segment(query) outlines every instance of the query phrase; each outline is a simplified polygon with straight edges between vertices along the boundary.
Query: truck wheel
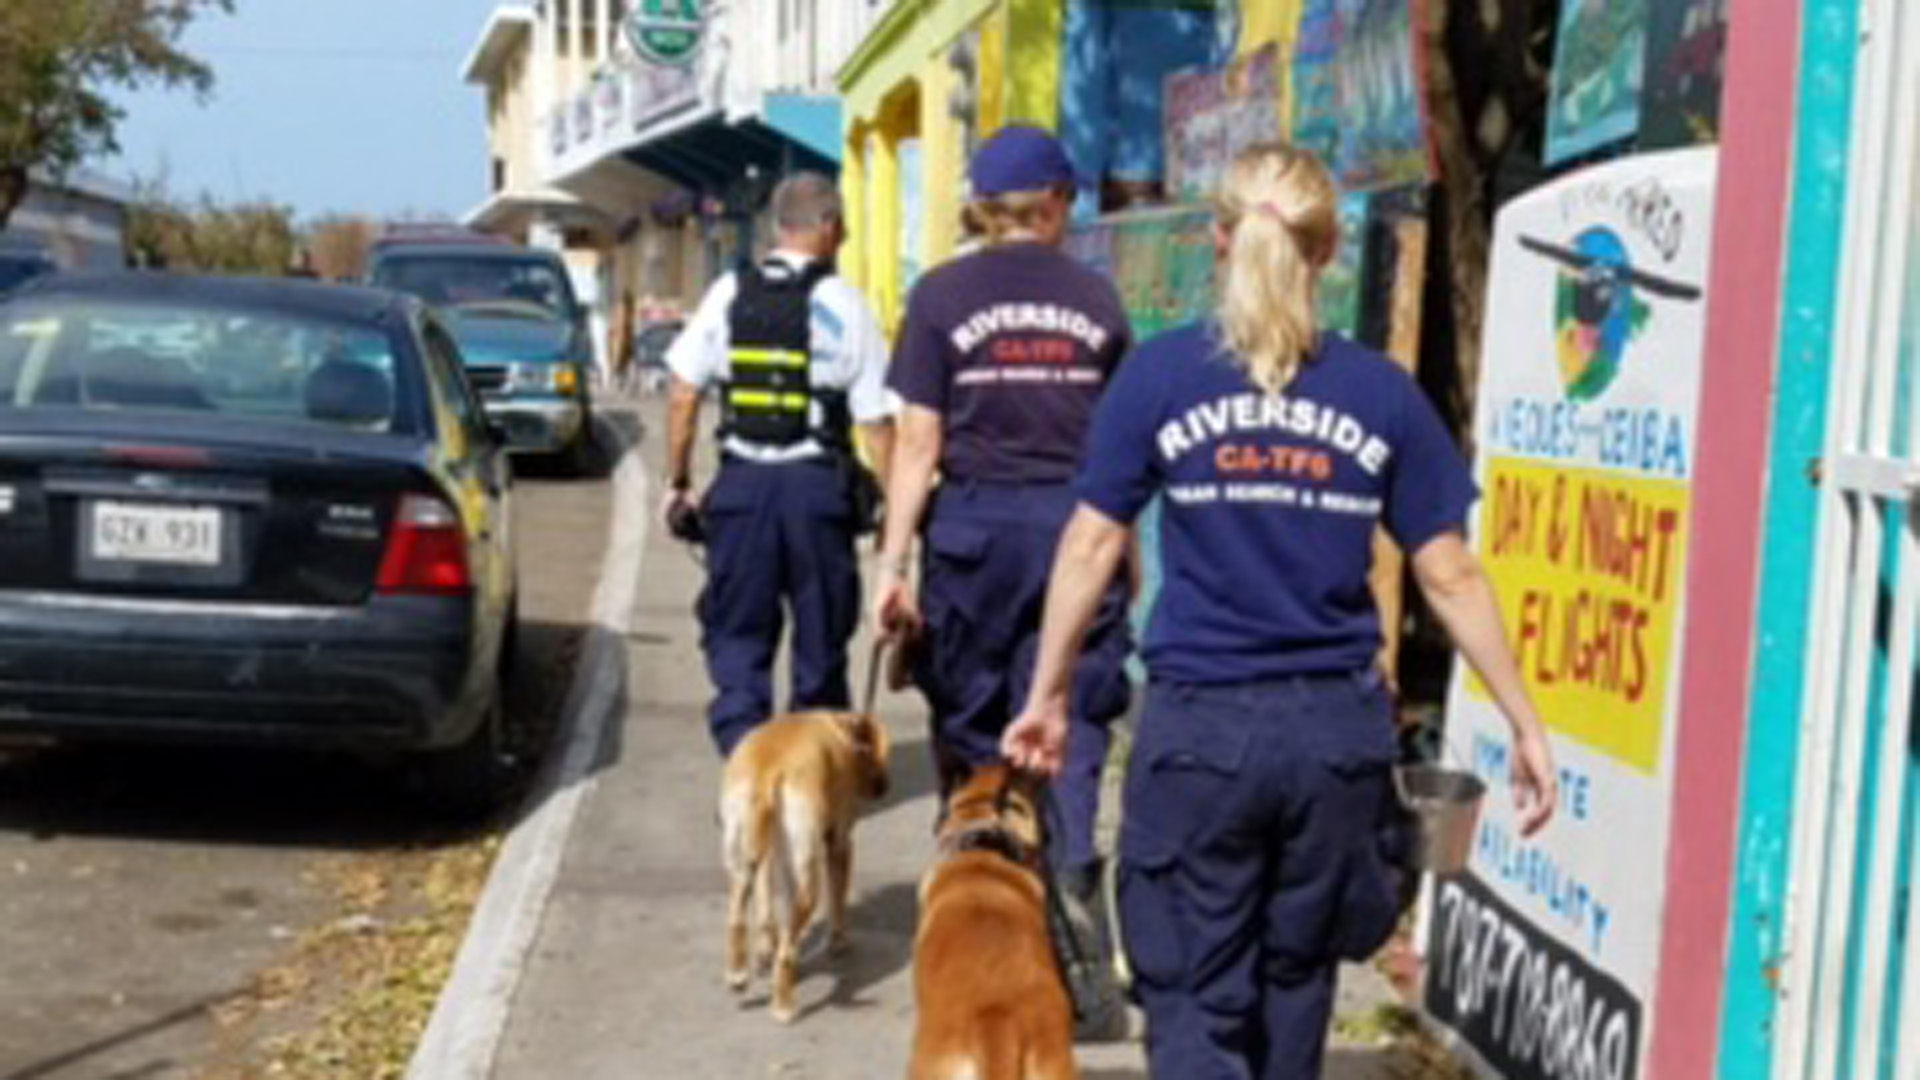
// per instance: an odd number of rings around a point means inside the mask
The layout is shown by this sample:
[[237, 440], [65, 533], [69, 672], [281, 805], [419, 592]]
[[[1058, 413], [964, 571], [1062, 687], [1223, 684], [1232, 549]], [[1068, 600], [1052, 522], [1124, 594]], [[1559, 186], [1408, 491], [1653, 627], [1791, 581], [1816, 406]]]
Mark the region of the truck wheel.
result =
[[595, 465], [596, 447], [591, 416], [589, 416], [579, 431], [559, 456], [561, 468], [568, 477], [577, 478], [591, 475]]

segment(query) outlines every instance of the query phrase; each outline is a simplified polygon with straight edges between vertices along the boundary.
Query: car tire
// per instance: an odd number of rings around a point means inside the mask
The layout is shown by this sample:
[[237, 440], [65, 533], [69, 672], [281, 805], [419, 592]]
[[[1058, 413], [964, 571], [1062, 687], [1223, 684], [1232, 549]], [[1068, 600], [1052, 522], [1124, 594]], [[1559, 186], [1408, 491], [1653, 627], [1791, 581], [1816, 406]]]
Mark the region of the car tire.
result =
[[499, 809], [512, 786], [513, 768], [505, 743], [503, 694], [497, 689], [475, 730], [459, 744], [422, 753], [416, 762], [417, 792], [432, 814], [454, 822], [469, 823], [483, 820]]
[[579, 478], [591, 475], [594, 467], [596, 447], [591, 416], [589, 416], [573, 439], [558, 455], [561, 469], [568, 477]]

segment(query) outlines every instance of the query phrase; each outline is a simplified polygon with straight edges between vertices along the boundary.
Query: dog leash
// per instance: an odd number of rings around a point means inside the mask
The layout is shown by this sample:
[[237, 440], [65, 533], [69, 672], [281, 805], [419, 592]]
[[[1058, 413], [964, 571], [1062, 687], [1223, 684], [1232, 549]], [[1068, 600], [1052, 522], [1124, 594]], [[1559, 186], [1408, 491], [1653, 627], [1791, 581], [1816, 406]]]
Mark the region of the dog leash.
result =
[[1040, 811], [1038, 816], [1041, 836], [1040, 872], [1049, 921], [1054, 925], [1054, 937], [1062, 954], [1060, 973], [1076, 1012], [1076, 1020], [1084, 1019], [1079, 1013], [1082, 1004], [1075, 982], [1077, 972], [1084, 972], [1091, 965], [1074, 930], [1072, 919], [1061, 894], [1060, 874], [1050, 855], [1055, 831], [1064, 832], [1064, 816], [1052, 787], [1048, 782], [1040, 791]]
[[863, 715], [874, 716], [877, 703], [879, 686], [883, 670], [888, 641], [885, 637], [876, 637], [870, 654], [869, 669], [861, 711]]

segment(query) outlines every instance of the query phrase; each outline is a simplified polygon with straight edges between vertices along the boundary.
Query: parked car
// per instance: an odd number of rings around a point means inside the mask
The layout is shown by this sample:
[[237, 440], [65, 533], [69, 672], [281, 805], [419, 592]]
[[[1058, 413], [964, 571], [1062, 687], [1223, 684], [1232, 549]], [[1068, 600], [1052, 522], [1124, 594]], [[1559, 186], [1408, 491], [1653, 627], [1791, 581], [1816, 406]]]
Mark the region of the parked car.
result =
[[223, 741], [407, 752], [440, 805], [464, 812], [486, 808], [502, 788], [500, 675], [515, 632], [515, 571], [509, 519], [511, 472], [464, 375], [453, 334], [425, 304], [390, 292], [300, 282], [123, 274], [43, 277], [0, 304], [0, 735], [83, 739]]
[[398, 223], [387, 225], [375, 239], [369, 254], [375, 256], [397, 247], [428, 245], [458, 246], [472, 245], [510, 246], [512, 242], [500, 236], [469, 229], [462, 226], [431, 222], [427, 223]]
[[48, 252], [31, 247], [0, 247], [0, 297], [34, 278], [56, 272], [59, 267]]
[[370, 282], [416, 296], [439, 309], [460, 345], [472, 380], [480, 392], [488, 415], [507, 432], [509, 446], [516, 451], [558, 455], [572, 472], [583, 472], [591, 461], [593, 441], [589, 375], [594, 353], [585, 312], [574, 296], [565, 264], [553, 252], [504, 244], [395, 242], [376, 251], [371, 260]]

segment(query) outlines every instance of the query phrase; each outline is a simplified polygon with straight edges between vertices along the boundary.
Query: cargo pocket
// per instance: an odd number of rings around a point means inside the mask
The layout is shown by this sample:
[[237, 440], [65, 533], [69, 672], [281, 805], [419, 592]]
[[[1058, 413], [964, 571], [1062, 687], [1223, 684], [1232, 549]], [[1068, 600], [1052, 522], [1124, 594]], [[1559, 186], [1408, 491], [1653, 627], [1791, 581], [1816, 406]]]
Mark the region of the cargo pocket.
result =
[[1123, 829], [1119, 849], [1117, 900], [1121, 937], [1133, 976], [1137, 980], [1160, 988], [1180, 985], [1188, 963], [1184, 940], [1187, 932], [1173, 871], [1178, 852], [1177, 846], [1159, 841], [1149, 832]]
[[1196, 930], [1189, 922], [1185, 890], [1195, 887], [1180, 866], [1182, 856], [1206, 842], [1229, 808], [1231, 791], [1243, 768], [1247, 742], [1243, 732], [1188, 725], [1173, 717], [1164, 723], [1144, 723], [1129, 769], [1119, 842], [1119, 902], [1122, 936], [1135, 977], [1154, 986], [1180, 986], [1189, 974], [1188, 940]]
[[935, 518], [928, 526], [925, 539], [930, 558], [961, 565], [976, 565], [984, 559], [992, 538], [989, 530], [981, 525]]
[[1392, 782], [1391, 771], [1399, 752], [1391, 715], [1391, 696], [1377, 673], [1368, 672], [1356, 678], [1353, 721], [1355, 726], [1346, 733], [1350, 739], [1329, 757], [1328, 768], [1353, 790], [1362, 819], [1372, 822], [1349, 846], [1331, 939], [1334, 954], [1340, 958], [1359, 962], [1372, 956], [1391, 937], [1403, 913], [1408, 838]]
[[1382, 760], [1348, 780], [1374, 787], [1378, 808], [1373, 828], [1355, 839], [1347, 855], [1339, 909], [1335, 915], [1331, 942], [1335, 956], [1350, 961], [1366, 961], [1391, 938], [1404, 911], [1403, 900], [1407, 876], [1402, 859], [1405, 840], [1391, 786], [1390, 761]]
[[985, 590], [968, 585], [985, 561], [992, 541], [991, 533], [984, 526], [936, 518], [927, 528], [924, 539], [926, 565], [925, 569], [924, 598], [928, 620], [938, 626], [954, 614], [970, 623], [980, 623], [980, 606], [1000, 598], [983, 595]]

